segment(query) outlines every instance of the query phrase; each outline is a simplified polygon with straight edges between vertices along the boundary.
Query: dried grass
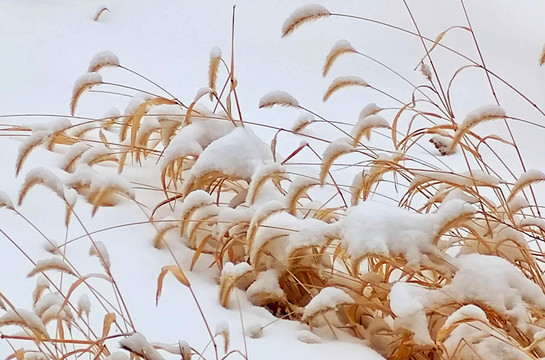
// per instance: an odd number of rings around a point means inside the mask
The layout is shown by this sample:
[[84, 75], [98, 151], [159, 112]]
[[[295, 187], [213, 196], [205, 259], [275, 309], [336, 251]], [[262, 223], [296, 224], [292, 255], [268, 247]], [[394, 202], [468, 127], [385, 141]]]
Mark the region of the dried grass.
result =
[[[508, 118], [499, 106], [468, 115], [465, 121], [457, 124], [450, 97], [439, 89], [432, 58], [448, 31], [458, 28], [473, 34], [471, 26], [453, 26], [442, 32], [435, 40], [419, 37], [427, 42], [420, 68], [432, 97], [418, 92], [417, 85], [408, 102], [396, 103], [390, 138], [392, 153], [369, 146], [373, 130], [390, 127], [375, 103], [366, 107], [355, 124], [330, 121], [302, 107], [294, 97], [282, 91], [263, 96], [258, 107], [288, 106], [310, 112], [293, 126], [292, 132], [304, 137], [304, 142], [283, 161], [255, 167], [252, 178], [240, 178], [212, 168], [195, 175], [191, 171], [201, 154], [199, 150], [161, 160], [176, 136], [207, 119], [210, 130], [219, 130], [224, 123], [242, 127], [242, 119], [233, 118], [232, 98], [236, 99], [236, 87], [216, 93], [221, 54], [214, 50], [210, 55], [208, 87], [201, 90], [187, 108], [178, 101], [157, 96], [143, 100], [125, 115], [97, 119], [95, 134], [88, 125], [75, 126], [67, 132], [33, 134], [21, 147], [15, 168], [18, 174], [30, 152], [38, 146], [70, 146], [81, 143], [66, 158], [62, 169], [73, 173], [79, 163], [86, 163], [99, 173], [108, 162], [118, 163], [119, 176], [123, 176], [128, 157], [140, 163], [160, 162], [159, 187], [149, 187], [165, 194], [165, 199], [152, 206], [151, 220], [157, 228], [153, 246], [170, 250], [166, 234], [183, 239], [194, 252], [190, 267], [212, 255], [212, 264], [223, 271], [219, 279], [219, 303], [229, 308], [235, 289], [247, 290], [250, 300], [279, 316], [316, 326], [327, 326], [333, 334], [342, 330], [367, 341], [370, 346], [388, 359], [446, 359], [467, 357], [474, 344], [460, 340], [451, 354], [455, 334], [466, 325], [481, 327], [485, 321], [472, 316], [445, 326], [448, 317], [467, 304], [477, 307], [485, 314], [490, 333], [483, 332], [479, 342], [497, 338], [531, 359], [545, 356], [537, 330], [543, 328], [543, 310], [530, 302], [524, 303], [531, 317], [525, 325], [483, 303], [469, 298], [422, 309], [422, 324], [429, 331], [431, 342], [423, 345], [409, 326], [391, 309], [391, 292], [395, 283], [406, 283], [438, 291], [449, 285], [458, 270], [451, 254], [462, 252], [499, 256], [514, 265], [528, 279], [545, 291], [541, 277], [543, 254], [538, 246], [519, 241], [525, 237], [541, 241], [545, 234], [545, 221], [538, 214], [532, 186], [544, 180], [545, 175], [536, 171], [515, 176], [509, 181], [494, 181], [501, 169], [491, 168], [499, 157], [494, 151], [494, 142], [508, 145], [518, 150], [516, 141], [495, 135], [480, 136], [474, 128], [485, 121]], [[418, 261], [402, 252], [353, 254], [344, 245], [342, 231], [313, 233], [321, 226], [335, 225], [344, 219], [347, 209], [378, 196], [388, 197], [395, 193], [400, 206], [422, 214], [432, 213], [453, 198], [474, 204], [437, 223], [427, 248]], [[79, 351], [100, 359], [111, 354], [106, 340], [125, 325], [121, 346], [132, 355], [151, 360], [155, 350], [166, 351], [190, 359], [193, 351], [185, 341], [177, 346], [150, 342], [135, 334], [129, 316], [120, 302], [115, 312], [105, 306], [102, 329], [81, 341]], [[82, 177], [58, 186], [35, 175], [24, 182], [19, 198], [20, 204], [34, 185], [45, 184], [66, 202], [68, 216], [75, 204], [65, 199], [64, 185], [84, 195], [95, 213], [100, 207], [116, 205], [120, 196], [135, 201], [135, 194], [120, 184], [106, 182], [99, 186]], [[76, 309], [80, 322], [91, 313], [87, 300], [73, 306], [72, 294], [93, 278], [104, 279], [116, 289], [107, 252], [101, 243], [94, 242], [90, 253], [98, 257], [106, 274], [81, 274], [62, 256], [36, 263], [29, 276], [56, 271], [74, 275], [60, 309]], [[452, 155], [458, 146], [467, 163], [468, 174], [457, 174], [414, 157], [413, 148], [429, 137], [441, 155]], [[309, 21], [337, 15], [315, 5], [299, 9], [284, 24], [283, 37]], [[302, 149], [312, 150], [320, 161], [312, 165], [318, 178], [291, 172], [291, 164]], [[157, 278], [156, 303], [162, 295], [165, 277], [170, 273], [196, 298], [184, 272], [178, 264], [163, 267]], [[340, 89], [351, 86], [372, 87], [360, 77], [346, 76], [335, 79], [322, 97], [325, 102]], [[313, 309], [307, 308], [323, 289], [335, 288], [347, 295], [344, 300]], [[58, 343], [67, 342], [68, 323], [76, 321], [63, 312], [50, 310], [44, 321], [58, 322]], [[340, 56], [357, 51], [347, 42], [340, 42], [327, 54], [322, 74], [326, 76]], [[336, 140], [301, 133], [316, 123], [328, 124], [347, 137]], [[71, 103], [72, 114], [82, 93], [103, 82], [100, 77], [88, 76], [76, 83]], [[207, 93], [228, 116], [198, 111], [197, 104]], [[213, 334], [197, 302], [215, 349], [215, 337], [222, 337], [227, 354], [231, 337], [227, 329]], [[358, 169], [351, 187], [336, 180], [338, 172]], [[48, 354], [43, 329], [31, 329], [42, 353]], [[33, 294], [34, 305], [43, 297], [50, 283], [40, 280]], [[160, 104], [176, 107], [176, 114], [154, 114], [152, 109]], [[275, 160], [281, 128], [265, 125], [277, 131], [271, 146]], [[321, 158], [308, 141], [326, 144]], [[95, 149], [99, 143], [108, 150], [83, 157], [88, 148]], [[8, 197], [0, 194], [0, 206], [15, 210]], [[313, 200], [310, 194], [318, 184], [326, 195]], [[221, 136], [198, 143], [204, 150]], [[340, 163], [340, 157], [351, 153], [349, 165]], [[6, 322], [28, 328], [28, 324], [13, 319]], [[234, 80], [233, 67], [226, 66], [229, 80]], [[145, 123], [152, 116], [157, 116], [157, 124]], [[120, 143], [110, 140], [117, 130]], [[350, 192], [350, 207], [342, 196]], [[420, 119], [430, 120], [427, 125], [418, 126]], [[261, 286], [265, 277], [273, 287]], [[308, 333], [302, 341], [316, 341]], [[312, 230], [296, 227], [305, 222]], [[538, 62], [545, 63], [545, 52]], [[481, 151], [483, 145], [493, 153]], [[275, 222], [288, 217], [290, 222]], [[275, 200], [267, 199], [272, 192]]]

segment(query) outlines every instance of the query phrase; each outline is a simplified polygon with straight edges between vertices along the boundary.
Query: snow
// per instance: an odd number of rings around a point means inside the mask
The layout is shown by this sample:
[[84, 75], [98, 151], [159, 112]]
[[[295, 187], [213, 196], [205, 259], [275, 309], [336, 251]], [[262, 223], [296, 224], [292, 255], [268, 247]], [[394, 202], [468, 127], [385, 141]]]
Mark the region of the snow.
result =
[[112, 51], [106, 50], [98, 53], [93, 57], [89, 64], [88, 72], [93, 73], [91, 72], [96, 72], [105, 67], [115, 67], [121, 65], [118, 58]]
[[347, 294], [342, 290], [338, 288], [332, 287], [325, 287], [306, 305], [303, 314], [303, 320], [308, 319], [326, 311], [335, 309], [341, 305], [353, 304], [355, 301]]
[[151, 360], [162, 360], [163, 358], [159, 353], [146, 339], [142, 334], [136, 332], [130, 336], [119, 341], [120, 347], [127, 349], [132, 352], [145, 358]]
[[37, 261], [32, 271], [28, 273], [27, 277], [31, 277], [40, 272], [44, 272], [48, 270], [56, 270], [68, 273], [73, 275], [74, 273], [68, 264], [61, 259], [56, 257]]
[[88, 294], [82, 294], [78, 300], [77, 304], [77, 308], [79, 316], [84, 316], [88, 317], [90, 313], [91, 309], [91, 304], [87, 295]]
[[89, 252], [90, 255], [93, 255], [98, 257], [101, 263], [105, 269], [109, 269], [111, 266], [110, 258], [108, 253], [106, 247], [103, 242], [99, 241], [95, 241], [91, 246]]
[[0, 318], [0, 326], [18, 324], [23, 324], [23, 326], [28, 328], [37, 333], [43, 336], [48, 337], [47, 329], [41, 320], [37, 315], [30, 311], [23, 309], [16, 308], [18, 309], [8, 309]]
[[216, 46], [212, 48], [210, 52], [210, 58], [221, 58], [222, 54], [221, 49], [218, 47]]
[[268, 146], [251, 131], [251, 130], [239, 127], [228, 134], [212, 142], [200, 155], [190, 171], [190, 176], [185, 184], [190, 183], [190, 179], [197, 178], [206, 173], [212, 171], [217, 171], [226, 176], [242, 179], [250, 180], [256, 168], [264, 164], [268, 161], [272, 160], [272, 155]]
[[488, 321], [486, 314], [480, 307], [470, 304], [471, 305], [466, 305], [460, 308], [450, 315], [444, 323], [443, 328], [447, 328], [458, 322], [461, 322], [470, 319], [478, 320], [486, 324]]
[[273, 269], [269, 269], [260, 273], [257, 277], [256, 281], [250, 285], [250, 286], [247, 290], [247, 295], [255, 304], [259, 304], [261, 299], [265, 298], [269, 298], [280, 299], [284, 296], [284, 292], [281, 288], [279, 284], [279, 274], [277, 270]]
[[498, 118], [502, 118], [506, 116], [505, 110], [501, 107], [497, 105], [487, 105], [480, 107], [469, 113], [467, 115], [460, 125], [460, 129], [466, 129], [472, 127], [478, 123], [484, 121]]
[[294, 97], [287, 93], [283, 91], [275, 91], [268, 93], [261, 98], [259, 102], [259, 108], [264, 108], [271, 107], [275, 105], [295, 107], [299, 107], [299, 103]]
[[351, 131], [351, 136], [354, 137], [356, 143], [364, 135], [369, 141], [370, 133], [371, 129], [376, 128], [388, 128], [389, 126], [388, 122], [382, 117], [378, 115], [369, 115], [358, 120], [358, 121]]
[[74, 96], [79, 93], [83, 89], [87, 87], [90, 87], [98, 85], [102, 83], [103, 81], [101, 75], [98, 73], [94, 72], [92, 73], [86, 73], [82, 75], [75, 81], [73, 89], [73, 93], [72, 96]]
[[230, 276], [234, 278], [239, 278], [252, 271], [252, 269], [251, 265], [245, 262], [237, 263], [239, 264], [234, 264], [230, 262], [227, 262], [224, 266], [222, 270], [222, 276]]
[[[230, 3], [178, 3], [161, 0], [148, 3], [108, 2], [109, 11], [93, 22], [97, 2], [50, 1], [46, 2], [2, 2], [4, 30], [2, 37], [4, 74], [2, 113], [66, 113], [71, 87], [78, 75], [89, 68], [119, 64], [118, 56], [100, 50], [108, 47], [120, 55], [128, 66], [165, 87], [184, 100], [193, 98], [194, 90], [205, 84], [209, 49], [217, 44], [230, 49]], [[258, 98], [271, 89], [283, 89], [296, 95], [302, 104], [328, 119], [349, 123], [363, 104], [375, 101], [362, 111], [361, 119], [380, 112], [390, 122], [397, 111], [386, 98], [373, 92], [335, 97], [332, 108], [316, 101], [325, 85], [318, 73], [324, 56], [338, 38], [349, 36], [353, 45], [396, 69], [414, 68], [410, 61], [422, 57], [422, 49], [405, 37], [400, 44], [378, 26], [337, 18], [302, 29], [280, 42], [278, 28], [289, 12], [303, 2], [297, 1], [288, 5], [242, 1], [237, 7], [236, 76], [245, 121], [259, 139], [257, 148], [267, 148], [271, 135], [251, 122], [287, 129], [292, 127], [293, 109], [257, 110]], [[43, 187], [36, 187], [18, 211], [27, 216], [48, 239], [58, 239], [59, 249], [81, 273], [102, 271], [97, 261], [87, 255], [91, 245], [86, 231], [108, 248], [112, 269], [138, 331], [179, 352], [179, 343], [202, 350], [210, 340], [186, 287], [171, 286], [156, 309], [153, 291], [160, 268], [174, 259], [164, 250], [155, 250], [149, 245], [155, 233], [146, 216], [162, 198], [148, 168], [127, 164], [127, 179], [151, 188], [137, 191], [139, 203], [122, 202], [91, 217], [89, 203], [70, 201], [85, 230], [75, 221], [66, 229], [62, 221], [65, 204]], [[536, 314], [528, 308], [543, 307], [542, 295], [520, 271], [505, 261], [477, 254], [454, 257], [457, 247], [444, 257], [454, 265], [453, 278], [444, 278], [449, 297], [465, 305], [448, 317], [446, 325], [457, 326], [444, 342], [450, 356], [467, 359], [478, 358], [525, 359], [501, 333], [491, 331], [479, 306], [490, 304], [512, 321], [523, 323]], [[377, 359], [382, 358], [353, 338], [330, 341], [297, 323], [276, 319], [264, 309], [252, 307], [242, 289], [234, 289], [242, 307], [228, 310], [218, 306], [217, 268], [207, 269], [214, 257], [204, 254], [192, 273], [188, 270], [193, 254], [183, 246], [178, 233], [171, 233], [166, 241], [189, 278], [210, 324], [224, 319], [231, 332], [233, 348], [243, 349], [241, 317], [244, 321], [250, 359], [339, 357], [345, 359]], [[251, 223], [281, 224], [302, 232], [285, 231], [286, 240], [277, 250], [283, 255], [301, 246], [320, 246], [345, 225], [351, 223], [353, 243], [343, 233], [342, 244], [360, 256], [359, 246], [370, 241], [364, 231], [371, 227], [367, 219], [377, 219], [376, 237], [389, 253], [410, 254], [410, 240], [471, 209], [456, 200], [475, 201], [456, 189], [446, 191], [445, 205], [435, 213], [413, 217], [409, 211], [363, 203], [346, 217], [339, 211], [340, 224], [327, 227], [317, 221], [307, 221], [308, 229], [283, 213], [288, 210], [284, 201], [251, 207], [243, 200], [230, 201], [233, 208], [219, 209], [218, 220], [241, 223], [236, 232]], [[541, 105], [543, 74], [535, 64], [542, 47], [540, 5], [485, 1], [468, 7], [472, 21], [479, 25], [478, 36], [488, 66]], [[4, 118], [2, 124], [27, 124], [34, 134], [20, 138], [2, 137], [0, 144], [5, 171], [0, 174], [0, 204], [10, 208], [22, 181], [11, 174], [18, 143], [25, 152], [33, 149], [22, 170], [40, 167], [50, 170], [82, 154], [93, 141], [72, 146], [55, 146], [55, 153], [46, 153], [44, 149], [53, 132], [65, 130], [62, 121], [50, 125], [49, 119], [33, 118]], [[138, 134], [161, 124], [163, 135], [176, 125], [180, 130], [164, 154], [164, 164], [181, 157], [197, 158], [212, 143], [231, 133], [233, 124], [208, 110], [192, 114], [192, 124], [182, 127], [186, 112], [179, 106], [151, 106]], [[413, 329], [419, 343], [426, 343], [427, 323], [423, 312], [448, 299], [438, 291], [397, 281], [390, 295], [396, 327]], [[3, 236], [1, 290], [18, 306], [29, 307], [33, 281], [23, 279], [31, 264]], [[13, 212], [1, 211], [1, 228], [34, 262], [48, 256], [41, 247], [44, 238]], [[325, 1], [332, 10], [378, 19], [408, 28], [412, 25], [397, 2], [366, 4]], [[391, 83], [389, 77], [355, 55], [340, 61], [334, 71], [361, 75], [401, 101], [410, 101], [405, 88]], [[424, 33], [430, 36], [445, 29], [444, 18], [458, 24], [465, 21], [449, 2], [412, 4]], [[471, 85], [483, 81], [476, 71], [467, 87], [460, 76], [452, 86], [452, 108], [457, 118], [480, 105], [495, 101], [486, 91], [471, 91]], [[516, 104], [516, 98], [493, 79], [502, 108], [488, 107], [467, 116], [467, 126], [485, 116], [505, 117], [501, 109], [525, 119], [540, 121], [532, 106], [529, 112]], [[528, 167], [543, 172], [541, 136], [509, 119]], [[127, 97], [92, 92], [81, 99], [77, 110], [84, 116], [100, 116], [108, 108], [123, 108]], [[74, 177], [52, 170], [61, 179], [79, 180], [100, 189], [115, 169], [99, 165], [96, 174], [79, 164]], [[155, 92], [160, 90], [138, 77], [110, 66], [101, 70], [105, 79]], [[464, 178], [464, 159], [455, 154], [444, 161], [453, 168], [452, 174], [431, 178], [474, 187], [473, 181]], [[330, 14], [324, 7], [313, 5], [300, 8], [286, 22], [288, 28]], [[294, 180], [289, 195], [301, 187], [316, 184], [301, 165], [286, 164], [286, 170]], [[72, 297], [84, 299], [82, 308], [93, 306], [92, 325], [101, 334], [103, 314], [94, 297], [87, 297], [83, 286]], [[253, 291], [268, 289], [279, 296], [278, 277], [282, 276], [281, 264], [255, 284]], [[522, 234], [515, 236], [507, 226], [498, 226], [486, 241], [494, 248], [504, 239], [525, 240]], [[492, 187], [513, 183], [515, 179], [500, 174], [494, 179], [475, 172], [478, 186]], [[307, 133], [331, 140], [341, 135], [318, 120]], [[281, 135], [276, 149], [279, 159], [301, 139]], [[272, 159], [267, 155], [249, 161], [246, 181]], [[304, 207], [321, 209], [325, 200], [318, 187], [312, 189], [313, 203], [303, 197]], [[425, 237], [414, 242], [416, 263], [425, 260], [416, 253], [436, 250]], [[292, 97], [277, 93], [266, 103], [299, 107], [299, 103]], [[239, 275], [251, 270], [250, 263], [224, 264], [224, 272]], [[355, 172], [361, 174], [361, 167], [351, 168], [346, 179], [332, 167], [344, 193]], [[515, 225], [544, 227], [542, 219], [516, 217]], [[522, 172], [516, 158], [499, 154], [516, 175]], [[74, 126], [68, 134], [91, 130], [100, 123]], [[76, 86], [91, 86], [98, 78], [86, 74]], [[167, 224], [179, 220], [181, 206], [177, 205], [173, 218], [159, 218]], [[541, 173], [531, 172], [518, 180], [540, 180]], [[113, 360], [128, 359], [125, 350], [106, 357]], [[297, 126], [314, 122], [314, 116], [306, 113]], [[61, 291], [65, 291], [74, 279], [64, 274]], [[281, 213], [264, 221], [265, 213], [275, 207]], [[492, 27], [486, 19], [506, 19], [512, 20]], [[53, 286], [63, 275], [48, 270]], [[230, 224], [220, 224], [211, 231], [220, 235]], [[12, 353], [6, 341], [1, 341], [0, 353]], [[512, 200], [508, 208], [514, 210], [527, 203]], [[41, 274], [37, 280], [39, 287], [51, 284]], [[460, 41], [449, 37], [449, 46], [460, 49]], [[217, 159], [204, 164], [205, 168], [218, 167]], [[119, 127], [113, 123], [105, 135], [112, 135]], [[93, 283], [101, 293], [108, 295], [108, 288]], [[146, 95], [126, 109], [133, 112]], [[472, 344], [454, 353], [461, 341]], [[108, 343], [111, 350], [118, 349], [116, 338]], [[500, 122], [488, 126], [501, 134]], [[407, 71], [410, 81], [423, 76]], [[338, 50], [351, 43], [341, 41], [334, 46]], [[191, 14], [182, 21], [171, 14]], [[95, 138], [96, 130], [85, 134], [87, 139]], [[407, 243], [393, 235], [396, 230], [406, 239]], [[209, 56], [221, 56], [217, 46]], [[272, 198], [267, 187], [263, 192], [268, 201]], [[119, 116], [115, 109], [103, 117]], [[386, 193], [397, 201], [399, 192]], [[318, 145], [315, 151], [322, 153], [326, 146]], [[494, 189], [481, 189], [488, 197]], [[36, 358], [41, 355], [28, 353], [25, 358]], [[426, 154], [425, 161], [439, 162]], [[31, 345], [14, 342], [15, 348]], [[248, 151], [242, 144], [234, 151]], [[372, 217], [358, 219], [358, 212]], [[532, 329], [523, 334], [531, 340]], [[423, 124], [417, 118], [414, 130]], [[444, 57], [437, 48], [433, 55]], [[162, 137], [165, 148], [170, 138]], [[208, 351], [204, 358], [214, 358]]]
[[359, 120], [363, 119], [372, 115], [374, 115], [383, 110], [374, 103], [370, 103], [361, 110], [359, 116]]
[[292, 131], [297, 132], [301, 132], [307, 126], [311, 124], [315, 121], [315, 119], [313, 115], [308, 113], [302, 113], [297, 119], [293, 125], [292, 130]]
[[55, 305], [59, 306], [63, 304], [64, 300], [58, 293], [50, 293], [44, 295], [38, 300], [34, 306], [34, 313], [40, 317], [43, 317], [44, 312], [50, 308]]
[[476, 210], [461, 200], [452, 200], [442, 206], [435, 214], [418, 214], [396, 207], [373, 201], [365, 201], [349, 210], [346, 217], [339, 223], [343, 245], [347, 250], [348, 255], [355, 260], [360, 259], [367, 255], [376, 255], [389, 256], [399, 254], [405, 255], [410, 264], [417, 266], [425, 259], [427, 253], [433, 252], [433, 239], [441, 225], [458, 216], [465, 213], [471, 214]]
[[5, 207], [8, 209], [13, 210], [14, 208], [12, 201], [6, 193], [2, 191], [0, 191], [0, 209], [1, 207]]

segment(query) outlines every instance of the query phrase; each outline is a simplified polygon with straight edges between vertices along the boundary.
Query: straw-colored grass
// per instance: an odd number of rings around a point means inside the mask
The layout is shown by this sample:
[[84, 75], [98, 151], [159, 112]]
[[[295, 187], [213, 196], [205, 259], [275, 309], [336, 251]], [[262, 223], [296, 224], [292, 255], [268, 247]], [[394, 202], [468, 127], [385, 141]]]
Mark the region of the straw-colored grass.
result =
[[[239, 107], [233, 65], [224, 61], [220, 51], [214, 50], [210, 56], [208, 85], [186, 106], [174, 97], [153, 96], [139, 100], [126, 115], [93, 119], [96, 129], [75, 118], [71, 128], [33, 134], [21, 145], [16, 170], [18, 174], [31, 151], [38, 147], [72, 148], [61, 167], [69, 181], [63, 181], [39, 171], [26, 180], [21, 190], [19, 204], [34, 185], [43, 184], [55, 191], [71, 214], [74, 202], [67, 198], [65, 190], [76, 191], [92, 205], [93, 214], [101, 208], [139, 199], [139, 192], [126, 185], [126, 168], [142, 165], [145, 171], [153, 171], [161, 187], [148, 186], [165, 196], [150, 207], [150, 222], [158, 229], [153, 246], [168, 249], [167, 234], [178, 238], [194, 251], [191, 268], [210, 254], [221, 273], [219, 280], [219, 304], [233, 308], [236, 288], [247, 291], [249, 300], [277, 316], [328, 329], [334, 337], [340, 330], [362, 339], [387, 359], [460, 359], [481, 357], [478, 343], [499, 346], [522, 359], [537, 359], [545, 356], [543, 306], [528, 297], [521, 297], [519, 310], [528, 315], [524, 321], [476, 296], [460, 297], [449, 290], [460, 270], [459, 256], [467, 254], [499, 257], [522, 279], [544, 293], [541, 243], [545, 234], [545, 221], [539, 216], [541, 206], [533, 188], [545, 179], [544, 173], [530, 170], [515, 175], [509, 167], [502, 168], [502, 158], [493, 146], [499, 143], [518, 153], [517, 139], [492, 134], [480, 135], [476, 126], [493, 118], [509, 127], [509, 112], [497, 104], [467, 115], [455, 114], [449, 91], [453, 79], [471, 65], [489, 72], [483, 61], [470, 60], [445, 80], [436, 74], [433, 49], [452, 50], [443, 41], [449, 30], [460, 29], [473, 34], [471, 24], [449, 27], [434, 39], [399, 28], [424, 44], [420, 68], [424, 77], [407, 99], [388, 108], [370, 104], [362, 112], [358, 122], [349, 123], [329, 120], [300, 105], [292, 95], [279, 91], [264, 95], [259, 107], [284, 106], [307, 112], [290, 130], [243, 121]], [[157, 351], [176, 353], [189, 360], [192, 351], [187, 343], [176, 348], [149, 342], [135, 330], [111, 272], [108, 255], [102, 243], [92, 241], [91, 255], [99, 258], [104, 275], [81, 275], [59, 251], [54, 259], [35, 263], [30, 275], [56, 270], [75, 276], [56, 313], [38, 320], [57, 324], [56, 336], [16, 315], [16, 307], [6, 302], [11, 313], [0, 326], [14, 324], [31, 330], [24, 337], [46, 355], [75, 351], [63, 344], [78, 344], [79, 351], [102, 359], [110, 354], [114, 338], [123, 337], [120, 346], [133, 356], [149, 359]], [[421, 216], [434, 224], [425, 247], [416, 240], [409, 251], [389, 244], [364, 251], [351, 249], [344, 226], [355, 209], [381, 197], [406, 210], [406, 216]], [[69, 295], [92, 278], [107, 279], [118, 302], [115, 307], [91, 291], [104, 305], [103, 318], [101, 329], [91, 329], [88, 324], [89, 310], [85, 298], [78, 307]], [[211, 153], [240, 127], [248, 137], [251, 125], [275, 129], [276, 134], [270, 144], [259, 143], [251, 154]], [[156, 302], [163, 292], [163, 279], [170, 273], [193, 295], [218, 357], [216, 337], [221, 337], [227, 354], [231, 337], [223, 327], [213, 335], [183, 269], [177, 264], [165, 266], [157, 276]], [[396, 310], [394, 289], [401, 283], [441, 299], [422, 305], [410, 318]], [[284, 24], [283, 37], [291, 34], [305, 23], [327, 17], [346, 17], [316, 5], [297, 10]], [[334, 79], [322, 99], [326, 101], [341, 88], [352, 86], [368, 87], [383, 93], [390, 102], [398, 99], [353, 75]], [[346, 41], [338, 43], [326, 57], [322, 75], [327, 76], [341, 54], [362, 54]], [[104, 84], [99, 74], [78, 79], [70, 106], [73, 114], [80, 96], [90, 88]], [[440, 159], [458, 153], [467, 166], [465, 174], [451, 171]], [[293, 152], [281, 146], [279, 133], [289, 131], [304, 140]], [[318, 123], [329, 125], [336, 138], [305, 133]], [[33, 295], [34, 304], [43, 299], [50, 283], [40, 280]], [[373, 147], [374, 133], [388, 136], [390, 150]], [[222, 63], [227, 66], [222, 90], [216, 91]], [[117, 163], [119, 174], [105, 178], [108, 163]], [[439, 219], [453, 199], [465, 203]], [[216, 105], [211, 111], [199, 105], [206, 94]], [[8, 198], [0, 193], [0, 206], [17, 211]], [[98, 72], [104, 65], [127, 70], [114, 60], [90, 69]], [[67, 332], [71, 325], [83, 328], [80, 339]], [[308, 163], [314, 176], [293, 170]], [[70, 308], [79, 314], [76, 320], [59, 311]], [[415, 158], [415, 147], [426, 150], [429, 156]], [[316, 162], [297, 163], [304, 155]], [[283, 151], [289, 154], [283, 161], [279, 160]], [[230, 160], [234, 168], [222, 166]], [[111, 335], [115, 327], [122, 335]], [[473, 45], [481, 52], [476, 38]], [[320, 294], [334, 295], [328, 300]]]

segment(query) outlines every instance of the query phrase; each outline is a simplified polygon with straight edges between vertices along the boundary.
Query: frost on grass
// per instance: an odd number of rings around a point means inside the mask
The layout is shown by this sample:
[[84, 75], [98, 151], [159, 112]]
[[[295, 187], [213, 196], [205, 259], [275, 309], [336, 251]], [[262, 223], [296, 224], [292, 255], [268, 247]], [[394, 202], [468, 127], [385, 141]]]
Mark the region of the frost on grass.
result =
[[338, 308], [341, 305], [353, 304], [355, 301], [347, 294], [342, 290], [338, 288], [332, 287], [326, 287], [321, 290], [305, 307], [303, 314], [303, 320], [312, 318], [321, 313]]
[[150, 360], [162, 360], [164, 359], [158, 352], [146, 339], [142, 334], [136, 332], [130, 336], [121, 340], [119, 343], [121, 347], [145, 359]]
[[275, 105], [293, 107], [299, 107], [299, 103], [294, 97], [287, 93], [283, 91], [273, 91], [263, 96], [260, 100], [259, 104], [259, 108], [264, 108], [271, 107]]
[[302, 25], [303, 23], [319, 19], [320, 18], [330, 16], [331, 14], [326, 8], [320, 5], [316, 4], [309, 4], [300, 7], [293, 12], [285, 21], [282, 27], [282, 37], [286, 36], [293, 32], [296, 28]]
[[87, 71], [91, 73], [96, 72], [105, 67], [116, 67], [120, 65], [118, 57], [111, 51], [106, 50], [98, 53], [91, 60]]

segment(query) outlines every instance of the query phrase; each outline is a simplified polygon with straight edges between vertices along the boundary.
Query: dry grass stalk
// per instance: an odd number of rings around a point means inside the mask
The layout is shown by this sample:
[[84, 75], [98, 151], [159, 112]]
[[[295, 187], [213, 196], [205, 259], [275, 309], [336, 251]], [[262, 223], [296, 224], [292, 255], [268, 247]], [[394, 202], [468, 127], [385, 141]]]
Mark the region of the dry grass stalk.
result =
[[107, 12], [111, 12], [110, 11], [108, 8], [104, 7], [99, 7], [93, 19], [94, 21], [98, 21], [103, 13], [107, 11]]
[[453, 137], [451, 144], [449, 148], [448, 153], [452, 153], [455, 147], [461, 140], [464, 135], [468, 132], [475, 126], [483, 122], [492, 120], [497, 119], [502, 119], [506, 117], [506, 113], [501, 107], [497, 106], [485, 106], [474, 111], [468, 114], [464, 121], [460, 124]]
[[74, 115], [77, 104], [80, 97], [84, 92], [98, 85], [102, 84], [102, 77], [97, 73], [87, 73], [89, 74], [82, 75], [75, 83], [70, 104], [71, 115]]
[[352, 144], [352, 140], [348, 138], [343, 138], [331, 143], [330, 143], [324, 152], [320, 169], [320, 174], [319, 179], [321, 184], [324, 184], [327, 176], [332, 166], [336, 159], [343, 155], [356, 151]]
[[[216, 87], [217, 77], [222, 55], [220, 49], [216, 47], [211, 51], [210, 56], [208, 76], [209, 81], [207, 86], [215, 91]], [[212, 101], [214, 98], [214, 94], [210, 92], [210, 100]]]
[[324, 94], [322, 101], [326, 102], [331, 96], [331, 95], [340, 89], [347, 87], [352, 86], [371, 87], [366, 81], [359, 77], [355, 76], [343, 76], [341, 77], [337, 77], [331, 84]]
[[350, 53], [356, 53], [356, 51], [348, 41], [344, 40], [340, 40], [335, 44], [327, 55], [323, 69], [322, 75], [325, 77], [329, 72], [335, 61], [342, 55]]
[[163, 283], [165, 276], [169, 273], [173, 274], [176, 279], [185, 286], [189, 287], [191, 286], [189, 281], [180, 267], [173, 265], [163, 267], [159, 275], [157, 280], [156, 303], [158, 303], [162, 291]]

